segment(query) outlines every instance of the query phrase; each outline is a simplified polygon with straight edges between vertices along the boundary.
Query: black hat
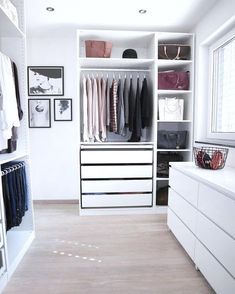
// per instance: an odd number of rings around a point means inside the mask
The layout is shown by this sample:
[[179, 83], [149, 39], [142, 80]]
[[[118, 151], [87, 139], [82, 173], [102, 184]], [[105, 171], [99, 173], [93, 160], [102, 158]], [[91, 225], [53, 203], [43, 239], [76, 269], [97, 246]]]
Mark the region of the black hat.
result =
[[137, 52], [133, 49], [128, 49], [124, 50], [123, 55], [122, 53], [122, 58], [137, 58]]

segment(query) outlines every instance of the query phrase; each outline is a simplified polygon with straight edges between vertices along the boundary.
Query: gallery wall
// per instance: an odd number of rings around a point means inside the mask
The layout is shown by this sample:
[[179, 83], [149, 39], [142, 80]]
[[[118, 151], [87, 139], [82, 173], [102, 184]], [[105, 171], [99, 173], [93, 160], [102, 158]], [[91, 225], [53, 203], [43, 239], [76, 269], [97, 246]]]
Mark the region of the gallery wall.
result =
[[[53, 99], [58, 97], [42, 97], [51, 99], [51, 128], [29, 128], [30, 138], [30, 152], [32, 167], [31, 171], [33, 193], [34, 199], [42, 200], [73, 199], [78, 199], [78, 150], [77, 109], [78, 102], [76, 98], [76, 46], [76, 38], [74, 33], [74, 37], [62, 38], [30, 38], [27, 40], [28, 66], [64, 66], [64, 89], [65, 95], [60, 98], [72, 98], [73, 120], [68, 122], [54, 121], [53, 104]], [[37, 97], [28, 97], [32, 99]]]

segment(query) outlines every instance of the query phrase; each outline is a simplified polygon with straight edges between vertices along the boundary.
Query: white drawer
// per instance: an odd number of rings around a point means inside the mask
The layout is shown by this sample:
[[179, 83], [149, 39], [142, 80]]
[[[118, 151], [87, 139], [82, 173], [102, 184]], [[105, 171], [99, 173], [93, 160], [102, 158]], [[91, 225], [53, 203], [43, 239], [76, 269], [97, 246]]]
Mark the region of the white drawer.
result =
[[212, 220], [227, 232], [235, 239], [235, 223], [234, 219], [235, 205], [235, 201], [219, 192], [203, 184], [200, 184], [199, 188], [198, 209], [201, 211]]
[[180, 196], [173, 190], [170, 187], [169, 192], [169, 197], [168, 204], [169, 206], [174, 212], [193, 233], [196, 234], [196, 230], [197, 214], [198, 213], [196, 209]]
[[[195, 262], [202, 274], [203, 274], [210, 284], [213, 287], [217, 294], [230, 294], [235, 293], [235, 281], [229, 274], [222, 266], [204, 246], [197, 240], [196, 242], [195, 255]], [[217, 241], [218, 242], [219, 238]]]
[[121, 194], [123, 195], [118, 194], [114, 195], [110, 195], [82, 195], [82, 207], [85, 208], [96, 208], [101, 207], [99, 208], [116, 207], [129, 207], [148, 206], [152, 206], [152, 194]]
[[235, 278], [235, 240], [233, 239], [222, 230], [200, 213], [198, 215], [198, 222], [197, 237], [209, 250], [223, 265]]
[[117, 166], [114, 165], [110, 166], [82, 166], [81, 169], [81, 176], [83, 179], [88, 178], [147, 178], [147, 177], [151, 178], [152, 176], [152, 165], [135, 166], [129, 165], [123, 166], [115, 165]]
[[191, 258], [193, 261], [194, 259], [194, 253], [196, 237], [193, 234], [181, 221], [174, 213], [169, 207], [168, 209], [168, 215], [167, 222], [168, 226], [183, 247]]
[[4, 248], [1, 248], [0, 251], [0, 276], [6, 271], [6, 267], [5, 256], [5, 252]]
[[97, 180], [99, 181], [93, 180], [89, 180], [85, 181], [82, 181], [82, 193], [93, 193], [122, 192], [152, 192], [152, 180]]
[[152, 157], [153, 155], [152, 150], [83, 150], [85, 151], [81, 151], [81, 164], [110, 163], [152, 163]]
[[174, 190], [189, 202], [196, 207], [197, 207], [198, 190], [198, 186], [199, 186], [198, 182], [178, 171], [172, 168], [170, 168], [170, 174], [169, 183], [170, 187]]

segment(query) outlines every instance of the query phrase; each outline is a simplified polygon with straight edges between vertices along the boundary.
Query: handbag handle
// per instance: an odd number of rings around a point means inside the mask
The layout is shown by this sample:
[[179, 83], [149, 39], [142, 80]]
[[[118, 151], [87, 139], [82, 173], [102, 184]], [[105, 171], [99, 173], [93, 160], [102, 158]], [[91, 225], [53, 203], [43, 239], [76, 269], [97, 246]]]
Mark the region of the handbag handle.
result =
[[175, 57], [176, 58], [171, 59], [171, 57], [170, 59], [167, 53], [167, 48], [168, 47], [164, 46], [164, 53], [165, 55], [168, 59], [175, 60], [180, 58], [181, 47], [179, 46], [178, 45], [177, 53]]

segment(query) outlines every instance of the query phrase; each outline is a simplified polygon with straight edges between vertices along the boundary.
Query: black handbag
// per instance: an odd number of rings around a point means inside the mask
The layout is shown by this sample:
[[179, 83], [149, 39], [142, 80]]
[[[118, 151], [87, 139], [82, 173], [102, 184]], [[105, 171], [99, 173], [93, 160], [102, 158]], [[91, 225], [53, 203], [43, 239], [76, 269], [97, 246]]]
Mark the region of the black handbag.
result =
[[188, 131], [165, 131], [162, 130], [158, 131], [158, 136], [157, 145], [159, 149], [184, 149], [186, 148], [187, 132]]
[[164, 186], [166, 187], [159, 188], [157, 191], [156, 200], [156, 205], [164, 205], [164, 206], [168, 205], [168, 186]]
[[166, 153], [158, 152], [157, 161], [157, 177], [162, 178], [168, 178], [169, 176], [169, 162], [176, 162], [183, 161], [183, 157], [179, 154], [174, 152], [172, 153]]

